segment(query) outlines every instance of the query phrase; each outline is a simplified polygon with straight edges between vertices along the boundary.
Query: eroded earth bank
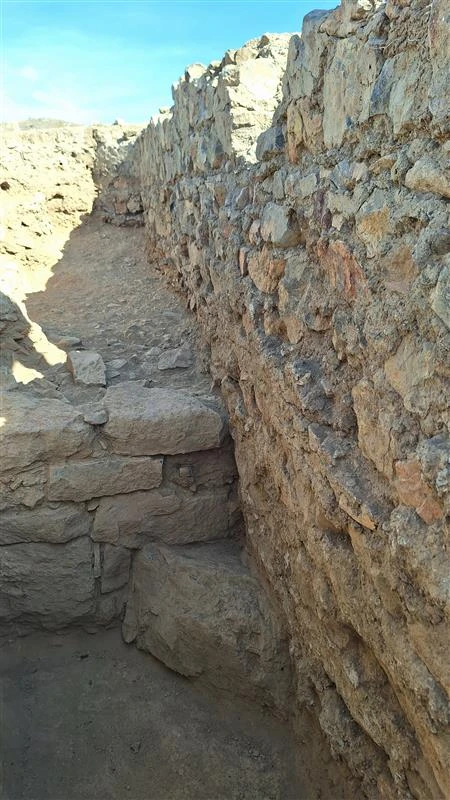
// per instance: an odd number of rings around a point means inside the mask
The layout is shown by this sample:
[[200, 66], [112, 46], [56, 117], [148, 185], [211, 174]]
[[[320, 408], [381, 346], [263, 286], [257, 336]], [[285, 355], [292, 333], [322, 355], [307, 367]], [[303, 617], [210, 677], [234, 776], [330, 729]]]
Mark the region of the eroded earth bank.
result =
[[[272, 784], [260, 782], [270, 771], [267, 760], [239, 787], [239, 775], [205, 787], [204, 797], [350, 798], [444, 800], [449, 795], [449, 564], [447, 547], [449, 500], [449, 248], [448, 208], [449, 8], [444, 0], [343, 1], [337, 10], [307, 15], [301, 35], [265, 35], [206, 67], [192, 64], [174, 90], [174, 106], [140, 132], [119, 127], [7, 133], [2, 190], [6, 206], [3, 282], [3, 480], [1, 612], [5, 663], [14, 666], [27, 641], [52, 649], [37, 631], [88, 630], [87, 642], [102, 642], [102, 628], [121, 625], [123, 638], [145, 652], [145, 656], [117, 641], [117, 659], [139, 658], [128, 669], [159, 669], [148, 653], [184, 677], [177, 690], [226, 705], [225, 697], [266, 712], [260, 734], [273, 740], [273, 753]], [[190, 784], [186, 791], [156, 784], [154, 798], [201, 796]], [[289, 746], [278, 745], [291, 726], [295, 742], [295, 772]], [[57, 636], [80, 657], [91, 648]], [[104, 661], [90, 681], [106, 686]], [[155, 759], [168, 757], [165, 739]]]

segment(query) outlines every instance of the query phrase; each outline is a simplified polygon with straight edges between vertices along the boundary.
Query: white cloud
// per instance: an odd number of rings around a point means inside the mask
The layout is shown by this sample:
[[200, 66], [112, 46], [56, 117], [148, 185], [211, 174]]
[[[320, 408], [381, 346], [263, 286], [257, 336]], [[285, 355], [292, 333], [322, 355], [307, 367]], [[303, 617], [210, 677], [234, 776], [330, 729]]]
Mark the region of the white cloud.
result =
[[32, 82], [36, 82], [39, 78], [39, 74], [37, 70], [32, 66], [25, 66], [18, 70], [18, 74], [24, 79]]

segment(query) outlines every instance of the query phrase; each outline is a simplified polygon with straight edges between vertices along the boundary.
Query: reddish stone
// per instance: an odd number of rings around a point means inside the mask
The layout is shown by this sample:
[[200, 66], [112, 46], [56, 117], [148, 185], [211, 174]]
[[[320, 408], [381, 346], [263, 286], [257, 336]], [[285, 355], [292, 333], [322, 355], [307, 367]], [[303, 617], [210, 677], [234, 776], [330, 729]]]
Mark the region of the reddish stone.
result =
[[319, 240], [317, 247], [317, 253], [322, 263], [324, 264], [327, 271], [331, 286], [344, 294], [347, 300], [353, 300], [359, 295], [367, 295], [368, 291], [366, 278], [358, 262], [353, 254], [344, 242], [340, 240], [335, 240], [327, 244], [324, 240]]
[[284, 273], [286, 261], [284, 258], [274, 258], [271, 248], [265, 247], [260, 250], [254, 252], [248, 256], [248, 274], [261, 292], [271, 293], [276, 291], [279, 282]]
[[432, 490], [425, 482], [422, 476], [420, 463], [415, 459], [404, 461], [397, 461], [395, 464], [395, 472], [396, 476], [395, 485], [400, 501], [409, 506], [414, 508], [420, 517], [428, 524], [443, 517], [443, 509], [435, 497]]

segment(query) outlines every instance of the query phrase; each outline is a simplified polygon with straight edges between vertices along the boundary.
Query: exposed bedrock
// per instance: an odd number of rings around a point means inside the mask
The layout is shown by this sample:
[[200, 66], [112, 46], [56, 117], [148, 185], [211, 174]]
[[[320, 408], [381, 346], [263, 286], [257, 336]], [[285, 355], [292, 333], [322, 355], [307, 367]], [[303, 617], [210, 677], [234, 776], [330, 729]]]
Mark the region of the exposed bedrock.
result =
[[447, 201], [450, 194], [448, 123], [449, 94], [448, 5], [445, 0], [391, 0], [387, 3], [344, 0], [337, 10], [306, 15], [301, 37], [262, 36], [207, 67], [189, 68], [174, 90], [174, 106], [142, 132], [102, 201], [108, 215], [120, 222], [128, 178], [131, 197], [139, 184], [151, 260], [180, 288], [200, 320], [210, 351], [212, 373], [226, 400], [235, 447], [250, 550], [287, 619], [298, 707], [312, 710], [335, 751], [363, 781], [368, 798], [446, 798], [450, 781], [449, 718], [449, 568], [445, 525], [449, 507], [449, 235]]

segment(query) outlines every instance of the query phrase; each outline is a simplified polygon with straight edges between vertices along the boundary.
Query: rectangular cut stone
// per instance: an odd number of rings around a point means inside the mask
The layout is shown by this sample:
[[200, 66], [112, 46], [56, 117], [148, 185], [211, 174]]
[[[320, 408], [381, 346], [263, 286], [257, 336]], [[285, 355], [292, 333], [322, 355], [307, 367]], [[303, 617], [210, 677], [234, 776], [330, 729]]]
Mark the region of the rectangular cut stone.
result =
[[47, 506], [39, 506], [33, 509], [17, 509], [5, 511], [0, 514], [0, 545], [4, 545], [25, 542], [39, 542], [62, 543], [81, 536], [85, 536], [89, 534], [91, 519], [90, 515], [83, 509], [73, 504], [63, 504], [56, 508], [51, 508]]
[[119, 589], [125, 585], [128, 581], [131, 561], [131, 555], [128, 549], [121, 547], [117, 547], [106, 543], [103, 547], [102, 569], [101, 576], [101, 593], [107, 593]]
[[103, 458], [75, 461], [49, 466], [48, 493], [49, 500], [68, 500], [81, 501], [96, 497], [125, 493], [154, 488], [161, 484], [163, 458], [125, 458], [111, 456]]
[[119, 539], [125, 543], [137, 534], [144, 533], [149, 527], [154, 517], [172, 513], [180, 507], [181, 501], [177, 494], [172, 490], [166, 490], [162, 489], [145, 492], [138, 492], [112, 497], [105, 497], [100, 500], [95, 517], [93, 535], [94, 540], [117, 544]]
[[184, 492], [176, 493], [171, 490], [156, 490], [146, 493], [142, 492], [110, 498], [102, 498], [98, 507], [94, 524], [93, 538], [98, 541], [103, 541], [135, 548], [143, 544], [143, 536], [152, 540], [162, 541], [168, 544], [177, 544], [213, 540], [226, 537], [228, 533], [228, 487], [194, 493]]
[[146, 533], [149, 538], [169, 544], [184, 544], [222, 539], [227, 537], [229, 524], [228, 513], [228, 489], [224, 487], [190, 494], [186, 493], [183, 497], [182, 505], [175, 513], [150, 520]]
[[95, 605], [94, 579], [92, 565], [92, 544], [86, 536], [61, 545], [38, 543], [17, 544], [0, 548], [0, 621], [29, 626], [39, 624], [51, 629], [62, 628], [91, 614]]
[[172, 454], [211, 449], [219, 446], [222, 440], [224, 431], [224, 420], [219, 412], [205, 403], [199, 398], [178, 390], [150, 389], [131, 382], [125, 382], [108, 388], [104, 400], [109, 416], [109, 420], [104, 427], [104, 432], [108, 438], [112, 451], [119, 454], [140, 455]]
[[57, 458], [64, 458], [80, 451], [88, 453], [93, 435], [92, 429], [84, 423], [82, 415], [78, 410], [69, 404], [56, 399], [39, 398], [17, 391], [3, 392], [1, 399], [1, 418], [5, 419], [0, 429], [1, 471], [22, 468], [37, 461], [46, 461]]

